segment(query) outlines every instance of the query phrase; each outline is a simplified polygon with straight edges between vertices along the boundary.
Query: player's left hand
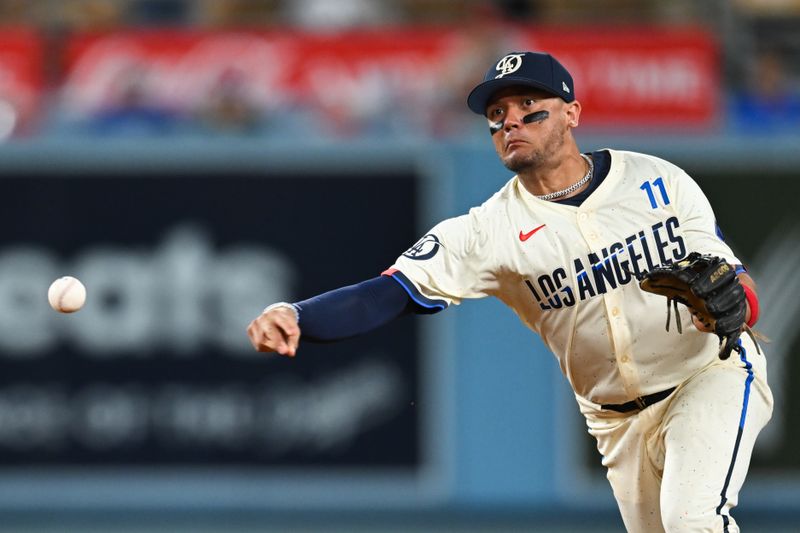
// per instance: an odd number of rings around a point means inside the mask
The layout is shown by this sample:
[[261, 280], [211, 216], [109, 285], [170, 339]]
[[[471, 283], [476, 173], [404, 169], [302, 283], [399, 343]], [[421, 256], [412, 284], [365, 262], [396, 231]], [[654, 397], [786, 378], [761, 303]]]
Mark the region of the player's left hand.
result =
[[[745, 325], [747, 309], [745, 294], [733, 267], [721, 258], [693, 252], [683, 260], [658, 266], [653, 269], [638, 276], [641, 288], [646, 291], [662, 295], [667, 297], [668, 311], [672, 303], [677, 314], [677, 303], [682, 303], [691, 310], [693, 323], [698, 330], [715, 333], [720, 339], [719, 357], [726, 360], [736, 345]], [[677, 316], [677, 326], [680, 332], [680, 321]], [[669, 328], [669, 314], [667, 325]]]
[[701, 319], [694, 313], [691, 314], [694, 327], [700, 331], [708, 333], [714, 333], [714, 330], [710, 326], [703, 323]]

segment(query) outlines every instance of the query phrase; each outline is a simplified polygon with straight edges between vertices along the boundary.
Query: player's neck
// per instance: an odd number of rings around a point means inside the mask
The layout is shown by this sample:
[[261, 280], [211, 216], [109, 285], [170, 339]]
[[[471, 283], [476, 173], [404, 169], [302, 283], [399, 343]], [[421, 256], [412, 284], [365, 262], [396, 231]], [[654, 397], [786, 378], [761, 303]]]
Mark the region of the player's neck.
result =
[[[562, 191], [580, 182], [586, 177], [589, 167], [587, 162], [577, 150], [564, 157], [556, 164], [550, 167], [541, 167], [525, 172], [520, 172], [517, 176], [527, 191], [538, 197]], [[559, 197], [558, 199], [567, 198], [578, 194], [589, 185], [591, 178], [578, 188], [565, 195]]]

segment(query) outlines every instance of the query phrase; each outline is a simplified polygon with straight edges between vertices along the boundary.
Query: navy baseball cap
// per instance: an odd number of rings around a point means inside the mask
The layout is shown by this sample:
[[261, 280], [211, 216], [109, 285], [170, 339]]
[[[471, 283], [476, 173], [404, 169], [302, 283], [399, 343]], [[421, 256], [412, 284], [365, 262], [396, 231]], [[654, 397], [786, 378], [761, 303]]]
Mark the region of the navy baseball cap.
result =
[[499, 89], [514, 86], [528, 86], [543, 90], [561, 98], [567, 102], [571, 102], [575, 99], [573, 79], [565, 67], [549, 54], [533, 52], [511, 52], [499, 59], [496, 64], [489, 69], [484, 77], [484, 81], [475, 87], [470, 93], [467, 99], [468, 108], [477, 114], [485, 115], [487, 104], [492, 95]]

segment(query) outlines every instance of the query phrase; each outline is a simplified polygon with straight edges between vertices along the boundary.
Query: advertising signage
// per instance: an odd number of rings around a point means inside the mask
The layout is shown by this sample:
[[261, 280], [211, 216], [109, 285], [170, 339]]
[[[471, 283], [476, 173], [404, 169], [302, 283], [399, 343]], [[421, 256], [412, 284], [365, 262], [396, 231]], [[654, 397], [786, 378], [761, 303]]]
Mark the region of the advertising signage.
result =
[[[5, 203], [0, 219], [5, 230], [0, 238], [0, 467], [17, 469], [51, 467], [190, 467], [247, 466], [263, 471], [301, 467], [321, 471], [399, 471], [414, 473], [422, 464], [418, 333], [415, 319], [400, 320], [374, 335], [326, 345], [303, 343], [296, 359], [256, 353], [247, 341], [246, 325], [268, 304], [281, 300], [295, 301], [378, 275], [416, 239], [415, 212], [417, 181], [413, 171], [378, 170], [359, 174], [238, 171], [207, 174], [200, 170], [173, 172], [64, 174], [53, 172], [2, 177]], [[63, 275], [74, 275], [88, 287], [85, 307], [75, 314], [58, 314], [48, 306], [46, 292], [51, 281]]]

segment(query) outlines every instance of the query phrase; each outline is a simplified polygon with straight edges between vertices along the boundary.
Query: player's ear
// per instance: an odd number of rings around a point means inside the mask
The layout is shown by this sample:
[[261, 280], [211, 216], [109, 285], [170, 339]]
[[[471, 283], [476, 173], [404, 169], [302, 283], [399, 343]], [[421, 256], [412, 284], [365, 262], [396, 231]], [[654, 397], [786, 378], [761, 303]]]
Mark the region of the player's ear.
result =
[[577, 100], [565, 104], [565, 110], [567, 118], [567, 124], [571, 127], [577, 127], [579, 123], [580, 116], [581, 110], [581, 103]]

